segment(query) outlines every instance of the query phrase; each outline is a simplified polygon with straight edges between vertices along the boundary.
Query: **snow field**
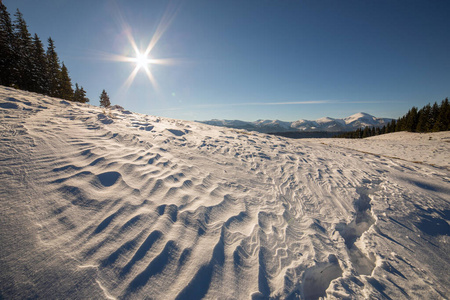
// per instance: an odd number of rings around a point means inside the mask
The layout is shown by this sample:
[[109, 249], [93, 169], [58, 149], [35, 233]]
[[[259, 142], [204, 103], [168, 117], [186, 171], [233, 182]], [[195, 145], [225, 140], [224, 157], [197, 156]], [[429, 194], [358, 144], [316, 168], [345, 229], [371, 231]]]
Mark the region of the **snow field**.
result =
[[238, 299], [279, 297], [292, 299], [345, 298], [448, 298], [450, 294], [449, 265], [450, 206], [449, 133], [439, 133], [428, 139], [416, 139], [414, 135], [382, 136], [365, 140], [291, 140], [257, 133], [214, 127], [198, 123], [137, 114], [126, 111], [102, 109], [2, 87], [0, 91], [0, 125], [2, 129], [1, 170], [1, 295], [8, 298], [41, 297], [64, 297], [125, 299], [150, 297], [156, 299]]

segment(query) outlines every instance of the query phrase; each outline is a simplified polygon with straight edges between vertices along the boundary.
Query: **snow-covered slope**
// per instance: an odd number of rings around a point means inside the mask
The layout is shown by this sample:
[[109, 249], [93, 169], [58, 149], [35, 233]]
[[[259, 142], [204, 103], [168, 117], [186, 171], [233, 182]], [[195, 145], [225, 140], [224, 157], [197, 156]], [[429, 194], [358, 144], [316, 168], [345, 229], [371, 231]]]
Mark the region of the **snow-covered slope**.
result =
[[299, 120], [292, 122], [286, 122], [278, 120], [260, 120], [252, 122], [249, 122], [237, 120], [219, 120], [215, 119], [207, 121], [201, 121], [201, 123], [217, 126], [239, 129], [245, 129], [251, 131], [255, 131], [263, 133], [288, 132], [300, 131], [301, 132], [337, 132], [352, 131], [362, 127], [363, 128], [368, 126], [381, 127], [385, 125], [391, 121], [391, 119], [385, 118], [378, 118], [362, 112], [343, 119], [335, 119], [327, 117], [312, 121], [308, 120]]
[[[333, 144], [333, 140], [289, 140], [274, 136], [116, 110], [104, 111], [99, 108], [0, 87], [0, 299], [40, 299], [266, 299], [270, 298], [333, 299], [442, 299], [450, 298], [450, 208], [449, 133], [441, 133], [422, 139], [410, 134], [375, 140], [348, 141], [344, 144]], [[373, 151], [365, 150], [377, 144]]]

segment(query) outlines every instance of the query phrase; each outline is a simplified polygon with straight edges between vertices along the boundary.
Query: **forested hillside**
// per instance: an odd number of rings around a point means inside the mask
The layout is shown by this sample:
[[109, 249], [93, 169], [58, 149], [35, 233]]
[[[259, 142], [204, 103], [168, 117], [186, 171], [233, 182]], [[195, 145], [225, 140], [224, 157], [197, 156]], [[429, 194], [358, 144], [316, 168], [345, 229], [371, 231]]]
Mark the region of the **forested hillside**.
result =
[[18, 10], [14, 15], [16, 20], [12, 21], [5, 5], [0, 1], [0, 85], [11, 87], [27, 91], [35, 92], [50, 96], [83, 103], [89, 102], [84, 89], [76, 83], [74, 90], [68, 70], [64, 62], [60, 62], [53, 39], [49, 36], [48, 41], [47, 51], [44, 50], [44, 46], [39, 36], [35, 33], [33, 37], [28, 30], [28, 27], [22, 13]]
[[402, 131], [417, 132], [431, 132], [446, 131], [450, 130], [450, 106], [448, 98], [444, 99], [440, 105], [436, 102], [432, 105], [428, 104], [419, 110], [417, 107], [413, 107], [402, 117], [396, 120], [393, 120], [381, 128], [371, 127], [360, 128], [355, 131], [344, 133], [335, 137], [344, 138], [364, 138], [377, 135]]

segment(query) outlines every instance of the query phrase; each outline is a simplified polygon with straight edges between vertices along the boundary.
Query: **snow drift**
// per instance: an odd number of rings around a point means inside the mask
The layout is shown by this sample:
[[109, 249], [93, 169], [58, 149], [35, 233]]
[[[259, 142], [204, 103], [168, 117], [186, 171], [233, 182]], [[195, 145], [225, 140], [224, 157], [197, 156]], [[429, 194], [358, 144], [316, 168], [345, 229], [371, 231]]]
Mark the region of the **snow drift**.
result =
[[450, 210], [449, 132], [419, 135], [396, 133], [395, 139], [337, 140], [289, 140], [264, 134], [243, 132], [196, 123], [138, 114], [123, 110], [109, 110], [1, 87], [0, 92], [1, 147], [0, 152], [0, 298], [155, 299], [269, 299], [367, 298], [400, 299], [417, 298], [438, 299], [450, 297], [449, 258]]

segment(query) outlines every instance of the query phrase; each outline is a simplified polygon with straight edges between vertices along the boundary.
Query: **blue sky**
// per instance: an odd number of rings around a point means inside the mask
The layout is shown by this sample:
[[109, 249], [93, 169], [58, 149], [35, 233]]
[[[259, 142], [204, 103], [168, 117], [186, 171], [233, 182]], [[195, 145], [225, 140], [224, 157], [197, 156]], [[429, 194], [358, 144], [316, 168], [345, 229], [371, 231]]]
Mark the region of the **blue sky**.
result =
[[[49, 35], [54, 39], [58, 55], [68, 68], [73, 82], [83, 86], [92, 104], [98, 105], [100, 92], [105, 89], [111, 97], [111, 101], [135, 112], [187, 120], [226, 119], [238, 119], [252, 121], [258, 119], [278, 119], [286, 121], [301, 119], [315, 119], [326, 116], [340, 118], [362, 111], [381, 117], [401, 117], [412, 105], [420, 107], [430, 102], [439, 101], [450, 95], [450, 1], [380, 0], [375, 1], [265, 0], [192, 0], [178, 1], [156, 0], [98, 0], [94, 1], [50, 0], [3, 0], [12, 18], [17, 8], [22, 12], [32, 34], [37, 33], [45, 43]], [[172, 63], [167, 65], [151, 64], [149, 68], [157, 85], [152, 84], [144, 71], [140, 70], [127, 89], [124, 84], [135, 67], [134, 63], [105, 59], [112, 55], [135, 56], [126, 33], [128, 27], [138, 47], [144, 51], [155, 33], [163, 33], [149, 55], [154, 59], [170, 59]]]

